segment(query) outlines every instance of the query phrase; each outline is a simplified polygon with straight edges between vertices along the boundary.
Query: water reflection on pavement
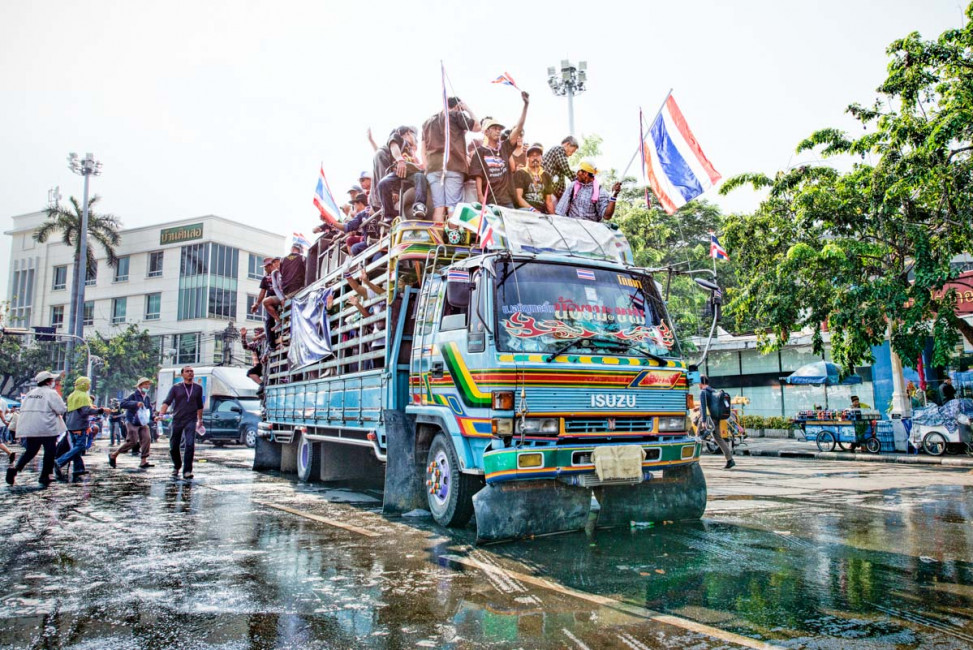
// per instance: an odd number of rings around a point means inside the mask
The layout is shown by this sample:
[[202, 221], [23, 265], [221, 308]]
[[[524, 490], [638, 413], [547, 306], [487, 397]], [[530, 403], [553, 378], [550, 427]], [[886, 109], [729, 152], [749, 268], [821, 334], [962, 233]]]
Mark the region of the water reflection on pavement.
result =
[[91, 462], [94, 474], [85, 483], [35, 490], [30, 472], [19, 477], [25, 486], [0, 489], [0, 647], [101, 648], [453, 647], [598, 648], [735, 647], [741, 644], [808, 648], [973, 647], [973, 526], [973, 474], [951, 470], [747, 458], [731, 473], [705, 461], [711, 499], [706, 519], [698, 524], [577, 534], [483, 547], [473, 546], [473, 530], [446, 531], [423, 519], [384, 519], [378, 513], [381, 495], [371, 487], [302, 486], [286, 478], [251, 473], [246, 449], [204, 449], [195, 482], [170, 481], [163, 466], [147, 473]]

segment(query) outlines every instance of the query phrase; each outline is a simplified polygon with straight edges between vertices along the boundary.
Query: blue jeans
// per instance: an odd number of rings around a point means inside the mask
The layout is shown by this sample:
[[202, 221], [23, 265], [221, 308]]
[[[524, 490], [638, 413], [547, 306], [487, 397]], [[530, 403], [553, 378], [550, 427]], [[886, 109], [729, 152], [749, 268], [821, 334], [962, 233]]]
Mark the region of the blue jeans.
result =
[[[193, 460], [194, 454], [196, 431], [196, 420], [190, 420], [183, 422], [173, 421], [171, 435], [169, 443], [170, 451], [170, 455], [174, 468], [177, 472], [181, 469], [186, 473], [192, 473]], [[185, 452], [185, 458], [181, 459], [180, 448], [183, 447]]]
[[424, 172], [416, 172], [401, 179], [393, 173], [388, 174], [379, 181], [378, 188], [383, 214], [383, 219], [388, 222], [400, 215], [393, 199], [393, 193], [397, 191], [401, 194], [403, 190], [403, 181], [413, 184], [415, 191], [414, 203], [426, 203], [426, 180]]
[[432, 199], [433, 208], [444, 207], [453, 207], [462, 200], [465, 178], [463, 173], [451, 171], [446, 171], [444, 183], [441, 170], [433, 172], [427, 172], [426, 176], [429, 186], [429, 193]]
[[69, 462], [73, 461], [73, 473], [77, 473], [85, 470], [85, 466], [82, 457], [88, 445], [88, 437], [84, 431], [78, 432], [68, 432], [71, 448], [68, 452], [57, 458], [55, 462], [58, 467], [64, 467]]

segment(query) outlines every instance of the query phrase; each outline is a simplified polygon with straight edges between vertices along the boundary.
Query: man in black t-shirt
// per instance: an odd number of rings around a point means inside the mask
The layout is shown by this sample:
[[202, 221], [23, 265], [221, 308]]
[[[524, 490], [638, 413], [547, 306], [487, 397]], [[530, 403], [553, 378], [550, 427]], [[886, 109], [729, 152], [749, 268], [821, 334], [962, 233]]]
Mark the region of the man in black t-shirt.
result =
[[474, 150], [470, 163], [470, 176], [476, 180], [478, 198], [481, 203], [487, 203], [510, 208], [514, 208], [514, 193], [511, 174], [509, 168], [509, 157], [517, 147], [516, 143], [523, 129], [529, 104], [529, 94], [522, 91], [523, 109], [520, 118], [507, 140], [500, 142], [500, 136], [503, 131], [503, 125], [493, 119], [484, 119], [481, 126], [484, 134], [484, 142]]
[[[181, 372], [183, 382], [173, 384], [160, 409], [158, 417], [162, 418], [171, 408], [172, 412], [172, 426], [170, 438], [170, 455], [173, 465], [172, 478], [177, 478], [181, 468], [185, 479], [193, 479], [193, 464], [196, 434], [202, 425], [204, 402], [202, 386], [193, 382], [195, 372], [191, 366], [185, 366]], [[181, 457], [180, 450], [182, 446], [185, 452], [185, 458]]]
[[553, 180], [549, 173], [543, 169], [543, 146], [536, 142], [527, 149], [527, 167], [515, 172], [514, 177], [515, 205], [520, 208], [528, 208], [546, 214], [554, 214]]

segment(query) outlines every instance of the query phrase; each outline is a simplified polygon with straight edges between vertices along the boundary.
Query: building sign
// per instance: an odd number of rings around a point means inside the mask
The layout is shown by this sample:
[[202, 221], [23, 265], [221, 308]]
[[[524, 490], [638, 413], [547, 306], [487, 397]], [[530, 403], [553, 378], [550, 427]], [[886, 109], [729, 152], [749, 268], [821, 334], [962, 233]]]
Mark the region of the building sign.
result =
[[952, 289], [956, 294], [955, 313], [959, 316], [965, 316], [973, 314], [973, 271], [968, 271], [963, 273], [956, 278], [945, 284], [943, 288], [943, 293]]
[[180, 243], [193, 240], [201, 239], [203, 236], [203, 223], [197, 223], [188, 225], [170, 228], [162, 229], [160, 233], [160, 245]]

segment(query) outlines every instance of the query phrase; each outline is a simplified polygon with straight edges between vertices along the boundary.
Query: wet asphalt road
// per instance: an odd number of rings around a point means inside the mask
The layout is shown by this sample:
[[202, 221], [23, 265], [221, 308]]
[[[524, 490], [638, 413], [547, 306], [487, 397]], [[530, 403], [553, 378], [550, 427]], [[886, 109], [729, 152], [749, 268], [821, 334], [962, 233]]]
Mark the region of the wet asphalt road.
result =
[[137, 458], [121, 458], [118, 470], [109, 470], [102, 451], [89, 456], [92, 473], [85, 482], [37, 490], [34, 472], [21, 474], [17, 488], [0, 487], [0, 648], [632, 648], [794, 647], [799, 648], [973, 648], [973, 474], [970, 470], [744, 457], [730, 473], [713, 456], [703, 459], [711, 496], [705, 520], [699, 524], [580, 533], [509, 544], [474, 547], [472, 530], [446, 531], [421, 518], [386, 519], [379, 515], [380, 493], [365, 486], [338, 489], [248, 471], [252, 452], [239, 448], [217, 449], [202, 445], [194, 482], [170, 481], [160, 445], [153, 453], [156, 469], [136, 471]]

